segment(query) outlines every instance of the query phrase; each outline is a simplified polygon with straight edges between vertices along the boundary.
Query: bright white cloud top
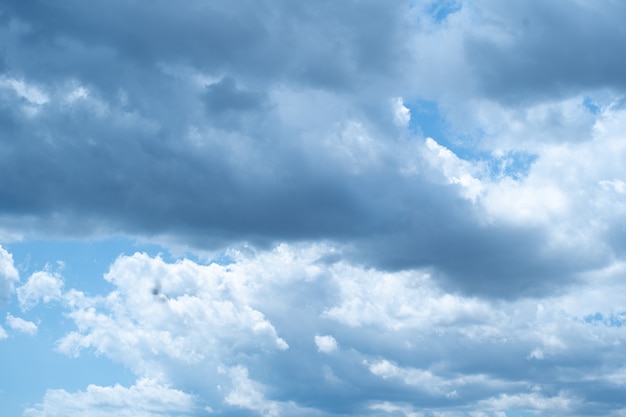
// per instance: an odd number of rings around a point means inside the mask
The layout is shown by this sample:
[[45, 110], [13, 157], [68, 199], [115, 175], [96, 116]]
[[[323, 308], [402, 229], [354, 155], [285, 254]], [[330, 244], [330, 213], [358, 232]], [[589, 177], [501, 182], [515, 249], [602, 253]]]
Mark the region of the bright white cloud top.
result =
[[0, 353], [3, 360], [0, 401], [9, 417], [96, 416], [285, 416], [496, 417], [626, 415], [626, 326], [626, 106], [626, 68], [623, 23], [626, 7], [614, 2], [550, 2], [530, 0], [308, 1], [189, 1], [175, 5], [162, 1], [8, 1], [0, 4]]

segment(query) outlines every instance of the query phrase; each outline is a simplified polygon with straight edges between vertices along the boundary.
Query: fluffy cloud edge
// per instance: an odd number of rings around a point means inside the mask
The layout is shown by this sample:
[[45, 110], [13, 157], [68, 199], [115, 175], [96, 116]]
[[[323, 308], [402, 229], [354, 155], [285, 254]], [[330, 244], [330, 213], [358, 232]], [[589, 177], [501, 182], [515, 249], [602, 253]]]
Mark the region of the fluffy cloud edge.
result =
[[24, 411], [24, 417], [78, 417], [87, 416], [102, 417], [114, 415], [124, 417], [156, 417], [164, 415], [168, 415], [180, 417], [193, 415], [199, 406], [194, 396], [161, 384], [151, 379], [143, 378], [130, 387], [124, 387], [120, 385], [110, 386], [89, 385], [86, 390], [73, 393], [60, 389], [46, 391], [43, 402]]

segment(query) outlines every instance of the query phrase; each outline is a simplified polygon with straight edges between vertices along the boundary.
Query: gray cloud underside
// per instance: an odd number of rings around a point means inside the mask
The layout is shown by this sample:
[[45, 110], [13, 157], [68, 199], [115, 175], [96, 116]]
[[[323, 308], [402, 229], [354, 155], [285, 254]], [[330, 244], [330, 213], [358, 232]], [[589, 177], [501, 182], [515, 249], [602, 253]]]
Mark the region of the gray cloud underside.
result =
[[[460, 187], [443, 182], [431, 173], [423, 153], [423, 139], [395, 123], [388, 103], [395, 97], [441, 96], [446, 107], [456, 100], [486, 99], [504, 107], [539, 102], [551, 94], [562, 97], [590, 90], [623, 89], [624, 54], [617, 53], [624, 37], [618, 4], [572, 5], [566, 10], [538, 2], [479, 2], [470, 9], [475, 26], [459, 26], [461, 53], [441, 58], [441, 46], [424, 44], [423, 37], [452, 26], [461, 9], [438, 27], [421, 11], [426, 3], [366, 1], [331, 2], [251, 1], [245, 3], [188, 1], [184, 7], [172, 7], [169, 2], [67, 1], [55, 2], [4, 1], [0, 21], [3, 80], [19, 80], [36, 87], [45, 99], [13, 87], [0, 91], [0, 212], [4, 228], [28, 235], [83, 236], [114, 233], [149, 236], [164, 235], [192, 246], [213, 248], [244, 241], [265, 245], [280, 241], [330, 240], [345, 245], [346, 254], [358, 262], [389, 269], [431, 267], [451, 289], [504, 297], [541, 294], [578, 279], [580, 272], [605, 265], [618, 251], [622, 237], [598, 241], [605, 251], [553, 247], [546, 226], [485, 221], [482, 208], [461, 196]], [[417, 174], [407, 175], [405, 166], [413, 165]]]

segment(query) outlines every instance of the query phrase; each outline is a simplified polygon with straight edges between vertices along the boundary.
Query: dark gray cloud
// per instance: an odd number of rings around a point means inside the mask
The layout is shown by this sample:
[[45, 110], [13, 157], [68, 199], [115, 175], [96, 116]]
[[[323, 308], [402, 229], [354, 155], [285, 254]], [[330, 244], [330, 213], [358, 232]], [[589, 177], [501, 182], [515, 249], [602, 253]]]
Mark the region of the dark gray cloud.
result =
[[488, 0], [473, 6], [479, 19], [483, 19], [491, 29], [491, 36], [480, 33], [468, 37], [465, 44], [467, 57], [481, 90], [487, 95], [511, 104], [527, 101], [551, 99], [601, 88], [615, 88], [623, 93], [626, 86], [626, 61], [624, 53], [624, 40], [626, 32], [620, 22], [626, 10], [625, 5], [615, 2], [589, 4], [582, 2], [571, 2], [566, 5], [537, 1], [514, 1], [503, 4]]
[[[164, 235], [197, 247], [215, 247], [246, 241], [265, 246], [281, 241], [331, 240], [343, 245], [354, 261], [388, 269], [431, 267], [451, 290], [509, 298], [547, 293], [576, 280], [578, 273], [598, 266], [612, 255], [550, 247], [550, 230], [545, 225], [509, 224], [498, 220], [486, 222], [480, 205], [462, 197], [462, 188], [433, 180], [419, 138], [394, 122], [391, 100], [402, 94], [417, 96], [412, 72], [430, 64], [416, 61], [411, 48], [419, 24], [410, 21], [409, 2], [286, 2], [253, 1], [240, 3], [191, 1], [184, 7], [173, 7], [167, 2], [66, 2], [3, 2], [2, 11], [3, 84], [0, 123], [0, 211], [6, 228], [25, 233], [82, 236], [113, 233], [148, 236]], [[567, 10], [556, 6], [514, 2], [506, 7], [485, 2], [473, 7], [481, 23], [509, 36], [504, 44], [472, 33], [464, 38], [466, 64], [484, 95], [502, 99], [614, 86], [621, 88], [621, 54], [614, 54], [623, 33], [616, 20], [620, 6], [573, 6]], [[406, 174], [406, 165], [417, 165], [418, 174]]]

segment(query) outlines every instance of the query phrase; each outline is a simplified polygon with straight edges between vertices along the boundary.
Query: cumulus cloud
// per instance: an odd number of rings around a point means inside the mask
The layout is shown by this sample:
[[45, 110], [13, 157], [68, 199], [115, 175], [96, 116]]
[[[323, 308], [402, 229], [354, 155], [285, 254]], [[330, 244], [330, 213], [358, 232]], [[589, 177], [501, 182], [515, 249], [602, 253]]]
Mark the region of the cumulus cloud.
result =
[[[478, 411], [495, 416], [508, 410], [525, 410], [542, 415], [585, 415], [586, 405], [600, 400], [600, 390], [614, 393], [606, 412], [626, 407], [617, 390], [623, 385], [621, 344], [626, 343], [622, 325], [626, 305], [621, 298], [623, 265], [592, 276], [587, 285], [547, 299], [527, 299], [505, 302], [485, 300], [443, 292], [427, 271], [389, 272], [330, 260], [337, 250], [331, 245], [282, 245], [266, 252], [247, 248], [229, 251], [230, 264], [200, 264], [189, 260], [169, 261], [139, 253], [119, 257], [104, 277], [115, 287], [107, 294], [91, 297], [71, 288], [64, 296], [67, 314], [77, 327], [59, 340], [58, 351], [69, 355], [96, 354], [124, 364], [140, 379], [146, 379], [188, 398], [193, 407], [227, 415], [245, 410], [264, 416], [329, 416], [355, 412], [364, 415], [401, 412], [409, 414], [464, 416]], [[50, 391], [45, 401], [29, 413], [63, 409], [88, 394]], [[137, 403], [133, 411], [151, 413], [149, 404]], [[99, 405], [85, 402], [95, 413], [102, 409]], [[118, 387], [116, 392], [139, 389]]]
[[8, 327], [12, 329], [28, 335], [35, 335], [38, 330], [38, 326], [34, 323], [12, 315], [8, 312], [6, 319], [6, 323]]
[[247, 369], [243, 367], [239, 366], [228, 370], [228, 373], [232, 379], [233, 389], [228, 393], [224, 399], [225, 403], [233, 406], [251, 410], [256, 412], [264, 417], [275, 417], [279, 415], [279, 406], [276, 402], [266, 400], [260, 389], [259, 384], [249, 379]]
[[229, 281], [224, 269], [216, 265], [202, 266], [188, 260], [169, 265], [159, 258], [154, 259], [145, 254], [138, 254], [120, 257], [111, 267], [105, 278], [116, 286], [117, 290], [106, 297], [89, 297], [76, 290], [69, 291], [64, 298], [72, 309], [69, 315], [77, 324], [78, 330], [68, 334], [59, 342], [58, 350], [69, 355], [78, 355], [83, 349], [92, 349], [126, 365], [142, 375], [155, 376], [178, 367], [189, 369], [201, 366], [214, 373], [221, 363], [219, 359], [229, 351], [242, 353], [252, 349], [284, 350], [289, 349], [288, 343], [280, 337], [271, 322], [259, 311], [248, 304], [237, 291], [237, 283]]
[[139, 380], [132, 386], [127, 388], [119, 385], [107, 387], [89, 385], [85, 391], [70, 393], [64, 390], [47, 390], [42, 403], [32, 408], [27, 408], [24, 413], [25, 417], [76, 417], [85, 415], [96, 416], [108, 416], [112, 413], [119, 416], [128, 416], [153, 417], [165, 415], [178, 416], [192, 416], [196, 410], [195, 400], [192, 396], [180, 391], [160, 384], [156, 381], [144, 378]]
[[22, 310], [27, 310], [35, 306], [40, 302], [47, 303], [60, 300], [62, 296], [63, 281], [59, 275], [44, 271], [39, 271], [32, 274], [24, 285], [18, 287], [16, 291], [19, 303]]

